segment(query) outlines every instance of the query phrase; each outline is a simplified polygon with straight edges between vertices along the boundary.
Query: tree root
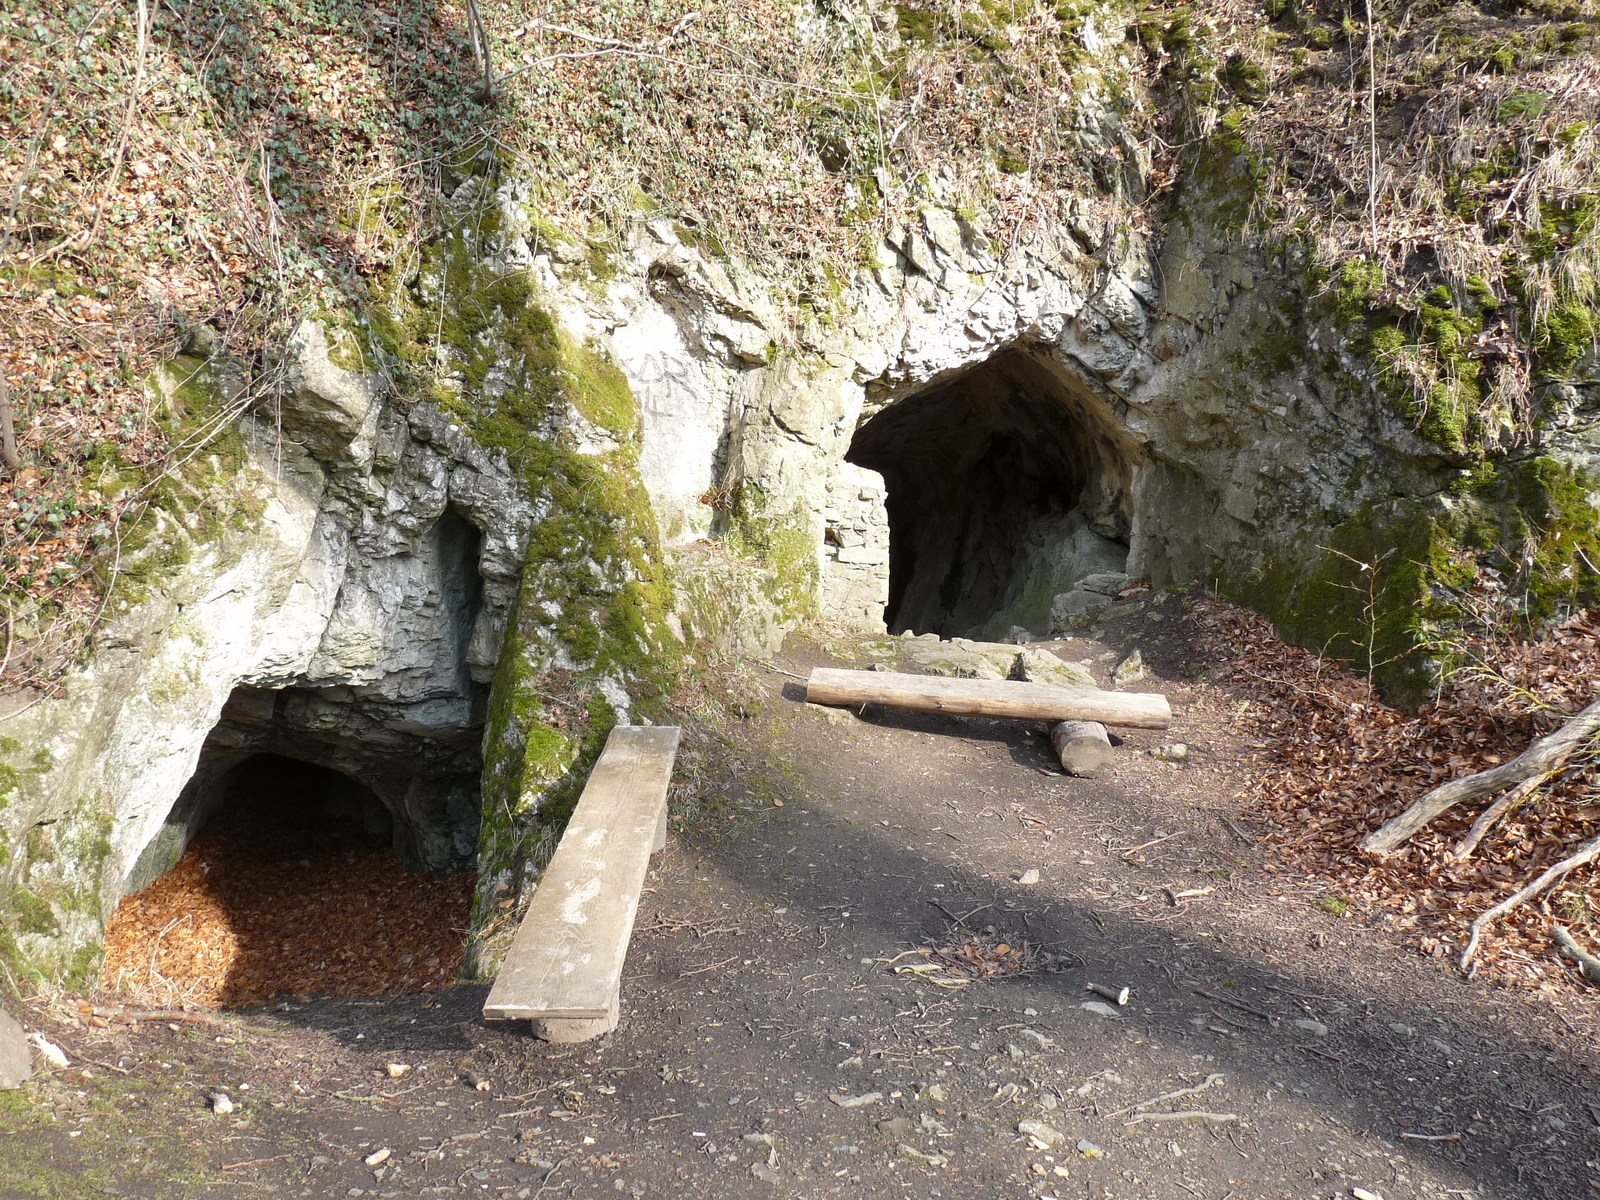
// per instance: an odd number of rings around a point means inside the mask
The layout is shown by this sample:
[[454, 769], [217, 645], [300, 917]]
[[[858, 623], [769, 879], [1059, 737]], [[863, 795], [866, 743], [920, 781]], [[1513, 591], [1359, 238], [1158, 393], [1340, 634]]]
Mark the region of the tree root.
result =
[[1600, 983], [1600, 959], [1584, 949], [1566, 928], [1560, 925], [1554, 925], [1551, 931], [1551, 937], [1562, 957], [1570, 959], [1578, 964], [1584, 976], [1593, 983]]
[[1596, 701], [1572, 717], [1558, 730], [1532, 743], [1521, 755], [1502, 765], [1445, 783], [1427, 793], [1408, 808], [1373, 832], [1360, 845], [1368, 853], [1382, 853], [1394, 850], [1434, 819], [1457, 804], [1477, 796], [1497, 792], [1530, 779], [1550, 775], [1577, 750], [1600, 732], [1600, 701]]
[[1476, 952], [1483, 931], [1498, 918], [1542, 891], [1578, 867], [1593, 861], [1600, 856], [1600, 835], [1583, 844], [1571, 855], [1553, 865], [1526, 886], [1480, 915], [1470, 926], [1470, 936], [1459, 962], [1460, 969], [1465, 973]]
[[1482, 839], [1500, 819], [1528, 798], [1543, 783], [1551, 777], [1546, 773], [1523, 781], [1489, 806], [1476, 819], [1468, 832], [1451, 851], [1449, 856], [1456, 861], [1463, 861], [1471, 856]]

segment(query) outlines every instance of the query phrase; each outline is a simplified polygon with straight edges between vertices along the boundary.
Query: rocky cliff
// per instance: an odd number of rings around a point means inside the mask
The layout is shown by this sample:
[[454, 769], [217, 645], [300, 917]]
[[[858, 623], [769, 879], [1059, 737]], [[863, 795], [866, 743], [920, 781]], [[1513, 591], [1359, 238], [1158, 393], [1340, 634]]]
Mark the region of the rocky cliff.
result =
[[[150, 465], [98, 447], [78, 462], [128, 522], [82, 551], [106, 569], [89, 640], [4, 700], [0, 881], [8, 955], [60, 974], [92, 970], [99, 925], [120, 898], [168, 866], [250, 756], [269, 752], [339, 770], [383, 807], [400, 857], [419, 870], [479, 869], [478, 967], [539, 866], [593, 751], [614, 721], [656, 718], [685, 655], [759, 652], [804, 618], [987, 639], [1046, 636], [1092, 614], [1128, 583], [1201, 583], [1257, 606], [1293, 636], [1360, 660], [1396, 699], [1424, 696], [1440, 666], [1440, 634], [1462, 619], [1538, 620], [1597, 596], [1594, 470], [1600, 365], [1588, 334], [1560, 347], [1513, 338], [1516, 295], [1451, 280], [1407, 292], [1392, 271], [1285, 224], [1248, 114], [1264, 102], [1227, 34], [1107, 6], [742, 7], [714, 32], [708, 16], [620, 13], [617, 28], [490, 21], [524, 39], [534, 67], [504, 72], [499, 94], [464, 102], [473, 59], [437, 57], [421, 74], [455, 115], [491, 100], [405, 187], [365, 183], [332, 231], [307, 214], [290, 237], [292, 173], [267, 188], [278, 272], [259, 279], [282, 309], [252, 334], [163, 293], [178, 335], [128, 386], [170, 439]], [[194, 73], [185, 25], [148, 68], [234, 99], [274, 59], [259, 47]], [[625, 62], [638, 91], [559, 102], [588, 50]], [[672, 72], [634, 79], [650, 63], [689, 63], [688, 91], [722, 80], [731, 94], [658, 110]], [[1514, 413], [1465, 374], [1515, 360], [1528, 374]], [[442, 9], [419, 31], [366, 32], [371, 61], [457, 28]], [[686, 120], [684, 175], [707, 188], [692, 205], [678, 192], [661, 130]], [[1593, 215], [1553, 226], [1554, 254], [1592, 244]], [[9, 564], [36, 636], [42, 614], [24, 554]], [[286, 32], [258, 35], [282, 48], [317, 24], [294, 7]], [[322, 94], [317, 137], [354, 137]], [[182, 154], [151, 131], [132, 166]], [[224, 268], [235, 248], [191, 217]], [[1294, 16], [1308, 46], [1325, 23], [1311, 10]], [[633, 145], [634, 184], [606, 175]], [[759, 41], [760, 20], [781, 22], [786, 44]], [[402, 121], [377, 143], [426, 134]], [[219, 46], [240, 33], [219, 8]], [[351, 286], [323, 287], [336, 260]]]

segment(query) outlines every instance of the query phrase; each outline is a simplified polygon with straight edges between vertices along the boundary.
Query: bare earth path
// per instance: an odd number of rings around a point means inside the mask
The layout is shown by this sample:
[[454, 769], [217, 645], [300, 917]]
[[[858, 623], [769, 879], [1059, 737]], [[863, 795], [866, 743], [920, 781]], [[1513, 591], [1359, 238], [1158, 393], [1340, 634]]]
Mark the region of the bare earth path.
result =
[[[799, 650], [757, 677], [718, 736], [696, 735], [681, 761], [680, 819], [643, 904], [624, 983], [622, 1028], [589, 1046], [555, 1047], [474, 1020], [482, 988], [370, 1001], [326, 1000], [198, 1022], [52, 1026], [72, 1051], [101, 1061], [35, 1089], [31, 1113], [0, 1107], [0, 1129], [21, 1152], [0, 1168], [0, 1195], [764, 1197], [886, 1196], [1165, 1200], [1360, 1196], [1571, 1200], [1599, 1190], [1593, 1011], [1582, 1003], [1465, 984], [1391, 935], [1268, 868], [1241, 817], [1254, 751], [1229, 732], [1228, 696], [1187, 681], [1180, 655], [1163, 656], [1158, 629], [1126, 627], [1158, 669], [1141, 687], [1168, 691], [1179, 717], [1168, 735], [1131, 734], [1109, 782], [1062, 777], [1036, 728], [986, 720], [807, 710], [792, 675], [824, 662], [867, 663], [848, 648]], [[1035, 969], [942, 988], [927, 949], [967, 943], [1003, 966], [1025, 957]], [[1089, 981], [1132, 990], [1115, 1015], [1084, 1009]], [[1061, 649], [1105, 671], [1121, 649], [1084, 640]], [[1170, 739], [1193, 747], [1182, 766], [1140, 753]], [[202, 1095], [221, 1086], [239, 1107], [227, 1118], [208, 1113]]]

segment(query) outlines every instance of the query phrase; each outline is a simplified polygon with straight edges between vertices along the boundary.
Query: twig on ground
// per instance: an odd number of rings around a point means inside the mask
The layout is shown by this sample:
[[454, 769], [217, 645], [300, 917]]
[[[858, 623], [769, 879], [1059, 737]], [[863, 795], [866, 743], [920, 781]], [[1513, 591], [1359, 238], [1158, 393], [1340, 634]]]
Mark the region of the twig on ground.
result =
[[1159, 1103], [1199, 1094], [1212, 1087], [1225, 1082], [1225, 1075], [1217, 1072], [1208, 1075], [1204, 1081], [1191, 1087], [1171, 1091], [1149, 1099], [1138, 1102], [1106, 1115], [1108, 1119], [1113, 1119]]
[[1600, 857], [1600, 837], [1596, 837], [1587, 842], [1571, 855], [1553, 865], [1528, 885], [1485, 912], [1471, 923], [1469, 940], [1459, 960], [1459, 969], [1466, 972], [1477, 950], [1482, 932], [1498, 918], [1537, 894], [1573, 870]]
[[1462, 1138], [1462, 1134], [1458, 1132], [1443, 1134], [1422, 1134], [1407, 1132], [1400, 1132], [1399, 1137], [1403, 1139], [1430, 1142], [1459, 1142]]
[[1128, 857], [1142, 850], [1150, 848], [1177, 837], [1184, 835], [1187, 831], [1179, 831], [1150, 840], [1135, 846], [1112, 850], [1121, 857]]
[[1186, 1121], [1197, 1121], [1211, 1125], [1217, 1125], [1233, 1123], [1241, 1120], [1240, 1114], [1222, 1113], [1197, 1110], [1185, 1110], [1166, 1113], [1141, 1113], [1124, 1122], [1125, 1127], [1140, 1123], [1162, 1123]]
[[1196, 994], [1208, 999], [1229, 1005], [1270, 1022], [1278, 1020], [1277, 1016], [1258, 1009], [1232, 998], [1217, 994], [1201, 988], [1194, 988]]
[[1551, 776], [1548, 772], [1523, 781], [1506, 793], [1482, 812], [1474, 822], [1470, 829], [1450, 852], [1450, 857], [1458, 861], [1463, 861], [1471, 855], [1483, 838], [1504, 815], [1523, 802], [1542, 784]]

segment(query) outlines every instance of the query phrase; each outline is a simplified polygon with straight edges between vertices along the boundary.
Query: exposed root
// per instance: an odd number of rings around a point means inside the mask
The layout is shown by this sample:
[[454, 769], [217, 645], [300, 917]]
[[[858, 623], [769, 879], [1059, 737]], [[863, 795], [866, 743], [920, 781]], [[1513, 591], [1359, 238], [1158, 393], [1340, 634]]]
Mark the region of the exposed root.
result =
[[1463, 973], [1467, 970], [1477, 950], [1482, 932], [1498, 918], [1541, 892], [1571, 871], [1600, 857], [1600, 837], [1595, 837], [1583, 845], [1578, 851], [1554, 864], [1540, 875], [1531, 883], [1479, 916], [1471, 925], [1469, 939], [1460, 959], [1459, 966]]

